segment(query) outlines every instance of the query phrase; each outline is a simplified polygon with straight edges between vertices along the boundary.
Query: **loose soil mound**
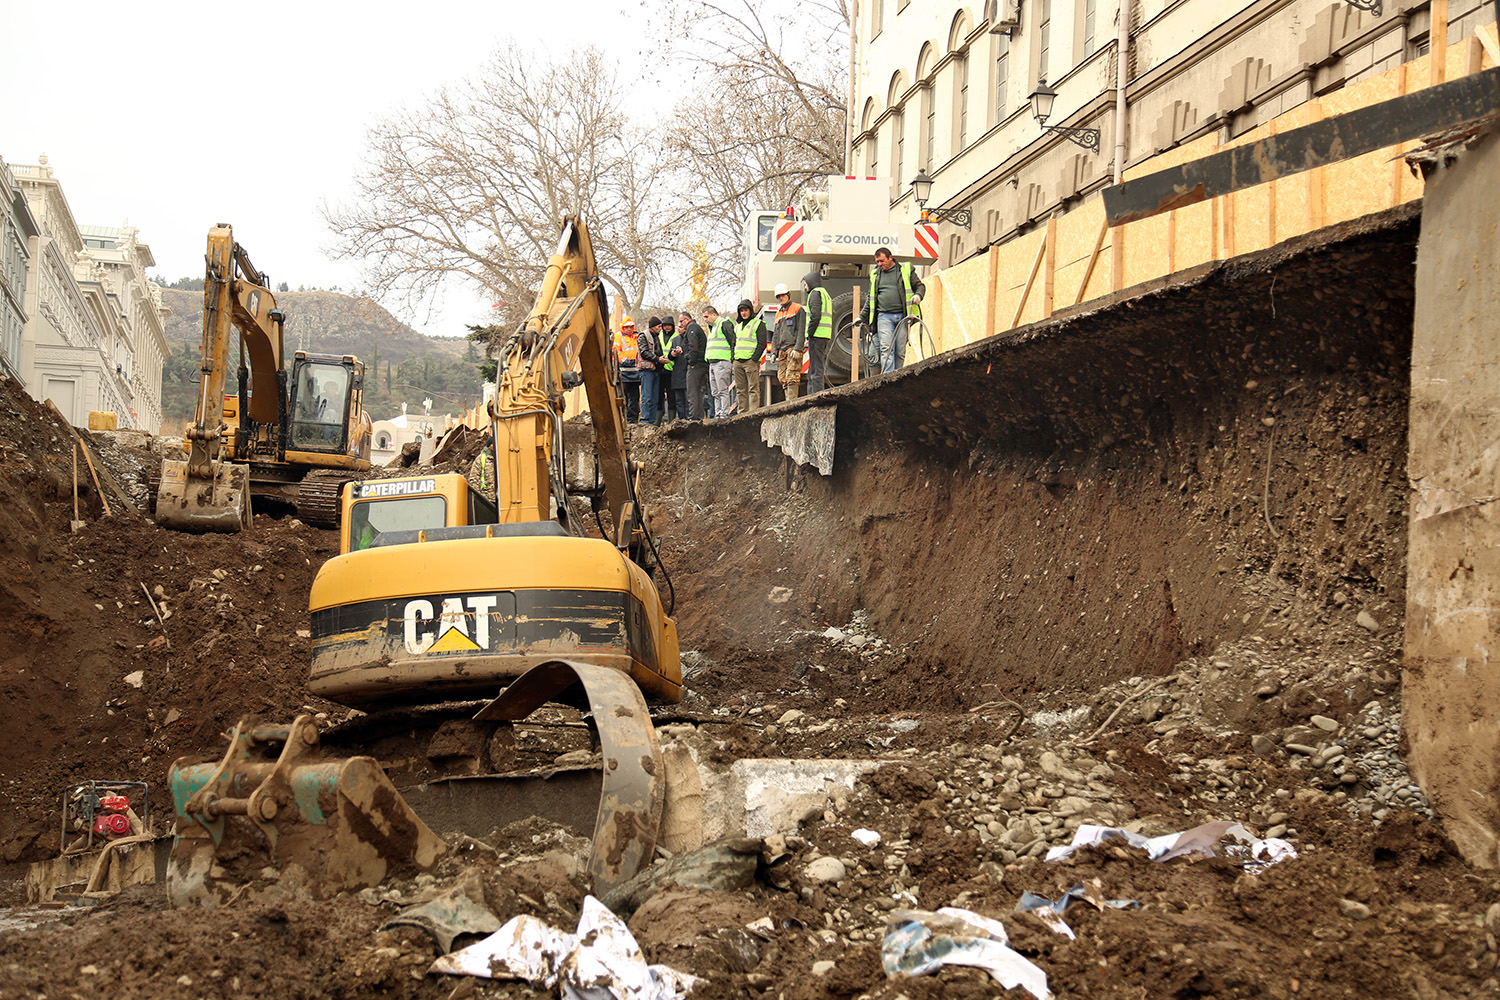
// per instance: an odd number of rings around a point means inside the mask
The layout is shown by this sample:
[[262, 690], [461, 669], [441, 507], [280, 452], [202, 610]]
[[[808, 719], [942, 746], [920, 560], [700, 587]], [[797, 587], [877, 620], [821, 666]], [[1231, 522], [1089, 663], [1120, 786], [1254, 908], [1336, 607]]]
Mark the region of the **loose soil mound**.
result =
[[0, 380], [0, 500], [6, 513], [0, 524], [0, 693], [8, 709], [6, 748], [0, 756], [0, 784], [9, 803], [0, 813], [0, 863], [37, 860], [55, 852], [58, 797], [67, 783], [92, 778], [150, 781], [157, 827], [165, 830], [171, 815], [164, 782], [167, 768], [178, 755], [213, 753], [223, 733], [244, 713], [286, 718], [308, 706], [323, 709], [304, 689], [308, 658], [307, 593], [319, 565], [336, 550], [336, 536], [293, 521], [258, 517], [252, 530], [236, 535], [191, 535], [161, 530], [131, 507], [106, 517], [91, 487], [80, 487], [84, 527], [72, 534], [72, 435], [52, 411], [33, 402], [14, 381]]

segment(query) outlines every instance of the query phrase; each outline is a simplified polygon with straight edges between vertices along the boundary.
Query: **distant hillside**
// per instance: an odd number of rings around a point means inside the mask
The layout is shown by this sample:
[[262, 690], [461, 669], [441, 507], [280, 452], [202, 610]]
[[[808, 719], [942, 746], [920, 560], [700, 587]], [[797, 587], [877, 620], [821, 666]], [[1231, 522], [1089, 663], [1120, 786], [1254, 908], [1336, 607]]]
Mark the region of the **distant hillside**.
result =
[[[295, 350], [356, 355], [367, 365], [366, 408], [376, 420], [399, 414], [402, 401], [419, 410], [425, 397], [433, 399], [435, 412], [453, 411], [479, 398], [478, 348], [463, 337], [437, 338], [421, 335], [370, 299], [330, 291], [278, 292], [277, 304], [287, 312], [286, 345], [288, 356]], [[164, 367], [163, 388], [164, 426], [177, 428], [192, 418], [202, 334], [202, 292], [163, 289], [163, 303], [173, 311], [164, 328], [171, 353]]]
[[[463, 358], [468, 344], [462, 337], [435, 338], [422, 335], [370, 299], [330, 291], [284, 292], [276, 295], [278, 305], [287, 313], [288, 351], [300, 349], [329, 353], [352, 353], [364, 358], [378, 351], [381, 357], [398, 363], [412, 356], [440, 355]], [[165, 289], [162, 301], [174, 311], [166, 322], [166, 337], [170, 345], [187, 344], [196, 350], [202, 339], [202, 293]]]

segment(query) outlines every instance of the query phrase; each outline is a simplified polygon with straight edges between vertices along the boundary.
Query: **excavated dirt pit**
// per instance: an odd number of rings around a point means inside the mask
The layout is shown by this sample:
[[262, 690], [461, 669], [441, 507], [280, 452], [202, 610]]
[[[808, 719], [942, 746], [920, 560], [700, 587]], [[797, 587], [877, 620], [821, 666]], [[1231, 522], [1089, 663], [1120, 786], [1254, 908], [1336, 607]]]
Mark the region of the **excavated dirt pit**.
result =
[[[1399, 709], [1404, 557], [1406, 376], [1414, 220], [1400, 214], [1216, 269], [1180, 286], [1053, 322], [882, 381], [818, 398], [838, 405], [835, 474], [825, 479], [763, 445], [756, 420], [643, 433], [637, 447], [675, 597], [690, 695], [662, 712], [661, 736], [716, 774], [765, 758], [861, 760], [874, 770], [813, 800], [781, 866], [747, 885], [662, 890], [629, 919], [649, 958], [705, 978], [693, 996], [813, 998], [992, 997], [1004, 992], [980, 970], [949, 967], [927, 978], [885, 977], [879, 947], [892, 911], [958, 906], [1001, 920], [1059, 997], [1479, 997], [1499, 991], [1500, 878], [1462, 863], [1403, 767]], [[348, 714], [305, 693], [307, 587], [335, 546], [333, 533], [264, 518], [239, 538], [196, 538], [162, 532], [133, 514], [104, 519], [85, 490], [86, 528], [72, 535], [68, 433], [6, 381], [0, 418], [0, 604], [8, 739], [0, 756], [0, 852], [13, 904], [22, 863], [50, 854], [60, 786], [89, 776], [162, 781], [175, 755], [214, 753], [237, 715]], [[581, 908], [580, 841], [537, 821], [473, 842], [430, 875], [324, 901], [247, 899], [215, 912], [171, 912], [156, 889], [138, 888], [90, 910], [9, 910], [0, 925], [0, 997], [535, 997], [526, 985], [426, 975], [434, 946], [416, 931], [376, 931], [400, 907], [464, 879], [501, 920], [526, 912], [570, 930]], [[1117, 824], [1153, 836], [1222, 818], [1291, 843], [1299, 854], [1252, 875], [1226, 858], [1151, 862], [1119, 846], [1090, 849], [1061, 864], [1041, 860], [1083, 823]], [[1051, 896], [1094, 882], [1104, 898], [1136, 900], [1140, 909], [1068, 909], [1073, 941], [1014, 911], [1022, 891]], [[580, 749], [573, 728], [539, 729], [527, 751], [538, 761]], [[158, 623], [140, 584], [161, 588], [170, 617]]]

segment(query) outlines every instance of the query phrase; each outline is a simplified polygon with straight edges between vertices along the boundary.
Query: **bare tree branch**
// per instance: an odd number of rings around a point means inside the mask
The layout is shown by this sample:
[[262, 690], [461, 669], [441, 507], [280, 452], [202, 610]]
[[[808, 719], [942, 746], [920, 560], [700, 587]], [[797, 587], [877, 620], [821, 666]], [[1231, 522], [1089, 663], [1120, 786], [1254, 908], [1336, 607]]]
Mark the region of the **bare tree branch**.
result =
[[848, 70], [849, 0], [800, 0], [796, 4], [745, 0], [679, 0], [667, 23], [683, 54], [704, 76], [700, 86], [674, 113], [667, 141], [673, 156], [674, 221], [684, 235], [672, 248], [682, 254], [697, 238], [706, 241], [712, 269], [709, 288], [720, 294], [739, 284], [743, 271], [743, 227], [753, 211], [796, 204], [804, 193], [830, 174], [843, 174]]
[[609, 284], [634, 310], [639, 308], [675, 235], [654, 226], [667, 186], [661, 182], [665, 170], [626, 110], [628, 97], [610, 60], [596, 47], [571, 52], [566, 62], [546, 63], [513, 46], [499, 50], [474, 78], [439, 91], [423, 105], [393, 115], [370, 130], [365, 162], [351, 203], [325, 209], [324, 216], [336, 237], [335, 254], [359, 260], [375, 294], [420, 301], [455, 279], [476, 287], [507, 312], [528, 307], [565, 214], [581, 213], [590, 226], [597, 257]]

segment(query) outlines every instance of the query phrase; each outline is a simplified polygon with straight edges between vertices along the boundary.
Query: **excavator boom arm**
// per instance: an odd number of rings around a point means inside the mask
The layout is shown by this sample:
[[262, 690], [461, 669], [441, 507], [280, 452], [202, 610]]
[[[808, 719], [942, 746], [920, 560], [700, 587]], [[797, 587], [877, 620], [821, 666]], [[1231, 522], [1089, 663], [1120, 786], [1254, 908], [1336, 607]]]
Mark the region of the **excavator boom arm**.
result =
[[249, 418], [267, 423], [278, 419], [274, 378], [282, 363], [282, 315], [268, 287], [268, 278], [253, 267], [246, 252], [234, 241], [231, 227], [221, 223], [209, 231], [206, 258], [200, 389], [194, 422], [186, 431], [189, 444], [189, 473], [197, 479], [212, 476], [212, 464], [220, 458], [224, 427], [222, 413], [233, 331], [238, 328], [249, 360], [253, 383], [266, 388], [251, 398]]
[[[603, 482], [604, 501], [618, 525], [624, 505], [632, 501], [623, 404], [611, 358], [607, 303], [586, 225], [577, 216], [565, 220], [557, 248], [548, 262], [533, 309], [521, 330], [503, 345], [499, 370], [500, 385], [495, 405], [500, 520], [546, 520], [551, 477], [540, 470], [558, 467], [563, 391], [581, 383], [585, 389], [594, 430], [597, 462]], [[520, 516], [506, 517], [507, 510]]]

